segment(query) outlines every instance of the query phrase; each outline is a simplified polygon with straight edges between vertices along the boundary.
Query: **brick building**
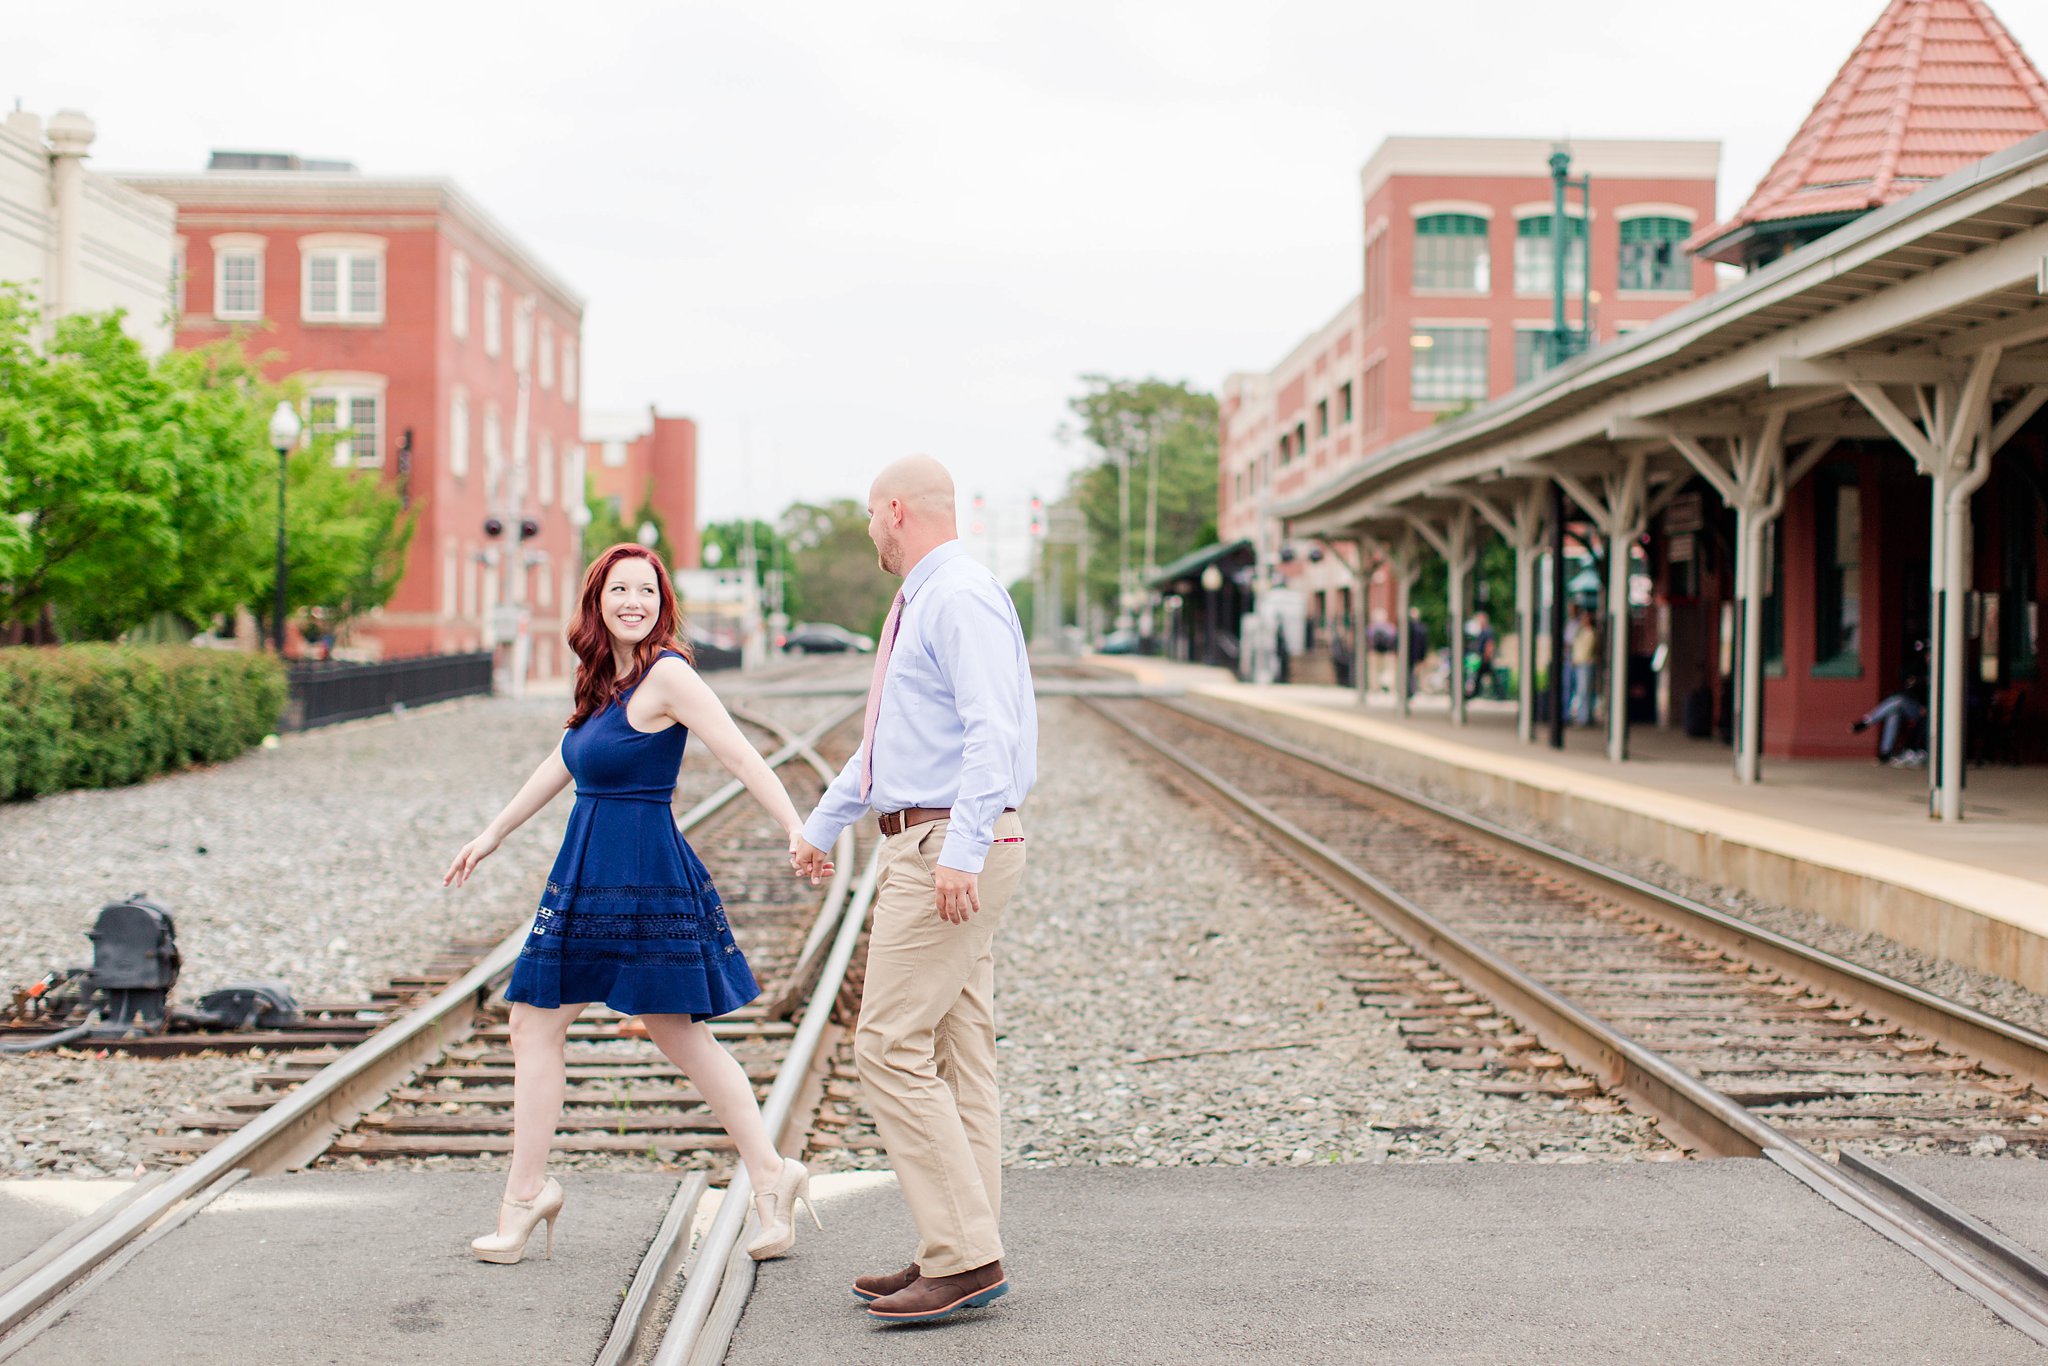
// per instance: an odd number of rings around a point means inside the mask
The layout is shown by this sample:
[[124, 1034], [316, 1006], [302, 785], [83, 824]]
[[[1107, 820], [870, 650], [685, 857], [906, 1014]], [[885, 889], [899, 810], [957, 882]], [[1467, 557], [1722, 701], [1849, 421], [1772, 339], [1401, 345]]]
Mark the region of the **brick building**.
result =
[[[1397, 137], [1384, 140], [1361, 171], [1363, 285], [1360, 293], [1270, 372], [1231, 375], [1222, 391], [1218, 530], [1223, 541], [1252, 540], [1259, 560], [1304, 594], [1306, 616], [1324, 630], [1348, 614], [1353, 577], [1340, 558], [1293, 555], [1270, 508], [1363, 464], [1391, 443], [1534, 379], [1544, 368], [1552, 305], [1552, 186], [1547, 163], [1556, 145], [1546, 140]], [[1578, 323], [1582, 294], [1591, 304], [1590, 333], [1595, 344], [1627, 333], [1714, 288], [1712, 265], [1687, 256], [1682, 244], [1713, 219], [1720, 144], [1700, 141], [1571, 140], [1572, 177], [1591, 177], [1590, 218], [1573, 193], [1567, 210], [1575, 238], [1591, 247], [1566, 256], [1571, 322]]]
[[[388, 607], [355, 624], [349, 644], [381, 657], [501, 647], [504, 667], [534, 678], [558, 677], [574, 665], [561, 636], [580, 570], [578, 531], [581, 508], [579, 385], [582, 301], [449, 179], [364, 176], [348, 166], [269, 154], [217, 153], [205, 174], [123, 174], [124, 184], [178, 205], [176, 344], [189, 347], [244, 333], [251, 353], [275, 352], [265, 372], [304, 384], [309, 429], [347, 433], [337, 456], [401, 489], [419, 518], [402, 581]], [[529, 519], [538, 533], [519, 543], [516, 530]], [[485, 533], [489, 517], [508, 529], [495, 539]]]
[[613, 513], [634, 530], [631, 520], [643, 505], [650, 505], [661, 520], [676, 555], [676, 570], [696, 567], [700, 564], [696, 485], [697, 463], [697, 427], [690, 417], [660, 415], [651, 405], [644, 413], [625, 415], [591, 414], [583, 429], [589, 483], [594, 496], [610, 503]]

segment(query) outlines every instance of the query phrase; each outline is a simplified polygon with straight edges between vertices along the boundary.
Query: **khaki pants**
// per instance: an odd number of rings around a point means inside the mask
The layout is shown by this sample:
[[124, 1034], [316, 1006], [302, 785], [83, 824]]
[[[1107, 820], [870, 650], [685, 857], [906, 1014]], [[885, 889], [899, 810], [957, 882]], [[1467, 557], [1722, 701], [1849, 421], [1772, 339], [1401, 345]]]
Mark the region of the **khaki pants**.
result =
[[921, 1239], [915, 1260], [926, 1276], [948, 1276], [999, 1260], [1001, 1153], [993, 996], [993, 939], [1004, 911], [1020, 881], [1025, 861], [1021, 820], [1015, 813], [1001, 815], [978, 886], [981, 910], [961, 926], [938, 917], [933, 871], [950, 822], [929, 822], [887, 839], [882, 854], [855, 1050], [866, 1097]]

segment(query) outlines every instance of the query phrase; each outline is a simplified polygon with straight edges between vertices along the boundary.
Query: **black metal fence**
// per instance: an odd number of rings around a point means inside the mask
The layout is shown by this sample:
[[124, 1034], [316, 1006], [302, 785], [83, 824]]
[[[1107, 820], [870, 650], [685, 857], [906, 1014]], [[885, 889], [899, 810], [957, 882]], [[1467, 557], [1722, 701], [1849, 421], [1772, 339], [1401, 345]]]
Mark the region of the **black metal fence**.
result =
[[491, 692], [493, 655], [487, 652], [423, 656], [363, 664], [328, 661], [295, 662], [288, 668], [289, 696], [282, 728], [296, 730], [387, 713], [402, 707]]

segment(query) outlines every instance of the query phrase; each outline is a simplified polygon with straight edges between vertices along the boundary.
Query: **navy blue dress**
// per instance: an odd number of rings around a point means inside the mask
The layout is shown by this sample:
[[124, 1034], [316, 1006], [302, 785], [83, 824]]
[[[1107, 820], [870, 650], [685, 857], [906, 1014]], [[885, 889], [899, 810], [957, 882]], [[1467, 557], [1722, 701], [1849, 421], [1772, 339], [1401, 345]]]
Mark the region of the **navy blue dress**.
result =
[[677, 828], [670, 807], [687, 738], [684, 726], [642, 733], [627, 720], [632, 690], [564, 735], [561, 753], [576, 785], [575, 804], [532, 929], [505, 990], [506, 1000], [546, 1007], [600, 1001], [622, 1014], [678, 1013], [706, 1019], [744, 1006], [759, 993], [758, 985], [734, 939], [710, 876]]

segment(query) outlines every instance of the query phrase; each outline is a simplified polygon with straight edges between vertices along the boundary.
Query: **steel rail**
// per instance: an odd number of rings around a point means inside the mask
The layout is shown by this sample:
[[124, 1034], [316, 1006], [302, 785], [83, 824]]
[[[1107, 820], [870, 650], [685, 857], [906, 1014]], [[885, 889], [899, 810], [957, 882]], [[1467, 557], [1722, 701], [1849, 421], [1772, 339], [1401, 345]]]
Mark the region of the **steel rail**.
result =
[[[1566, 998], [1435, 916], [1190, 756], [1091, 699], [1081, 703], [1199, 782], [1252, 821], [1265, 836], [1334, 888], [1370, 910], [1390, 931], [1502, 1006], [1554, 1050], [1658, 1120], [1657, 1124], [1713, 1156], [1764, 1156], [1843, 1212], [1856, 1218], [1990, 1308], [2005, 1323], [2048, 1346], [2048, 1293], [2015, 1279], [2008, 1269], [1934, 1227], [1914, 1204], [1883, 1185], [1856, 1180], [1697, 1077]], [[1264, 737], [1245, 735], [1245, 739], [1264, 745]]]
[[[721, 1274], [689, 1276], [653, 1360], [653, 1366], [683, 1366], [687, 1363], [722, 1361], [740, 1312], [753, 1286], [756, 1265], [738, 1244], [753, 1199], [749, 1179], [742, 1165], [729, 1183], [711, 1225], [693, 1256], [696, 1269], [722, 1268]], [[843, 909], [831, 950], [804, 1012], [799, 1029], [762, 1111], [769, 1133], [780, 1138], [791, 1119], [871, 907], [879, 875], [881, 846], [878, 841], [857, 886]], [[721, 1309], [715, 1324], [710, 1322], [715, 1304]]]
[[1249, 726], [1217, 718], [1176, 701], [1147, 700], [1201, 724], [1212, 726], [1434, 815], [1490, 850], [1536, 864], [1540, 870], [1589, 884], [1592, 890], [1673, 929], [1778, 972], [1797, 976], [1828, 993], [1852, 998], [1870, 1014], [2023, 1079], [2048, 1094], [2048, 1037], [1757, 925], [1661, 887], [1360, 770], [1321, 753]]
[[[124, 1208], [95, 1233], [49, 1258], [33, 1273], [0, 1295], [0, 1335], [12, 1333], [43, 1305], [235, 1170], [259, 1177], [303, 1166], [319, 1155], [343, 1131], [471, 1030], [473, 1017], [496, 982], [511, 970], [533, 921], [531, 915], [456, 982], [345, 1053], [262, 1114]], [[858, 709], [852, 706], [838, 710], [768, 758], [771, 769], [801, 757]], [[746, 787], [734, 778], [690, 810], [677, 824], [686, 832], [743, 794]], [[850, 832], [842, 838], [842, 850], [852, 849]], [[813, 753], [806, 760], [823, 766]]]

